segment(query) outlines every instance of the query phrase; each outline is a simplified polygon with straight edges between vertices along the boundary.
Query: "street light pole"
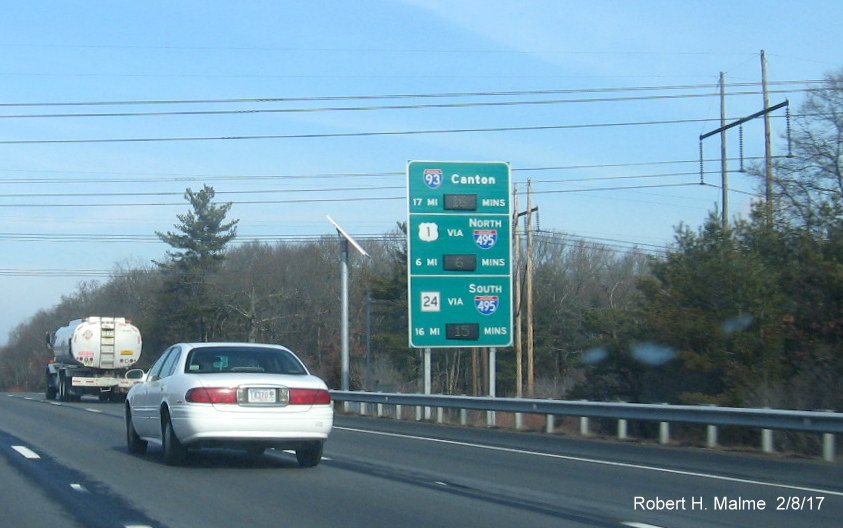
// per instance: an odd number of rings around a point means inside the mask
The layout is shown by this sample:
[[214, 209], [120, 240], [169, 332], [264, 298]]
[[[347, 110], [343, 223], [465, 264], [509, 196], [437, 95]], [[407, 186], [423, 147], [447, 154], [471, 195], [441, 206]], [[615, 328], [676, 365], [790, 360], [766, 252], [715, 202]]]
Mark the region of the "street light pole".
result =
[[341, 390], [348, 391], [349, 387], [350, 356], [349, 351], [349, 311], [348, 288], [348, 240], [342, 238], [340, 242], [341, 250]]
[[349, 306], [348, 283], [348, 268], [349, 242], [363, 257], [369, 257], [368, 253], [344, 230], [328, 215], [328, 219], [335, 228], [340, 238], [341, 252], [341, 326], [341, 390], [345, 391], [349, 391], [350, 364], [349, 341]]

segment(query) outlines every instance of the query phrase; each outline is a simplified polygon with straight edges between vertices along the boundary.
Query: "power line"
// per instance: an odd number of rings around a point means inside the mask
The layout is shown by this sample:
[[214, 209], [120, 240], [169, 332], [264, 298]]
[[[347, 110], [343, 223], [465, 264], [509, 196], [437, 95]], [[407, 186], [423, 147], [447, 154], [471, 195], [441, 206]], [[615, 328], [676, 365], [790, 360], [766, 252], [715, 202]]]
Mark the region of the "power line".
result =
[[[265, 175], [220, 175], [198, 174], [168, 173], [154, 173], [163, 175], [158, 178], [147, 178], [143, 179], [135, 178], [88, 179], [74, 178], [14, 178], [0, 179], [0, 184], [7, 183], [44, 183], [48, 184], [65, 183], [132, 183], [185, 182], [272, 180], [289, 180], [353, 177], [369, 177], [402, 176], [404, 172], [370, 172], [368, 173], [333, 173], [311, 174]], [[65, 174], [113, 174], [117, 171], [77, 171], [33, 169], [0, 169], [0, 172], [31, 172]], [[121, 174], [127, 175], [148, 176], [153, 173], [137, 173], [120, 171]], [[697, 159], [688, 162], [698, 163]]]
[[[563, 180], [535, 179], [529, 179], [533, 183], [562, 183], [583, 182], [600, 181], [617, 180], [640, 179], [665, 178], [672, 177], [699, 176], [699, 170], [695, 171], [654, 174], [615, 176], [592, 177], [584, 178], [567, 178]], [[719, 174], [719, 171], [704, 171], [704, 174]], [[0, 194], [0, 197], [5, 196]]]
[[[144, 45], [108, 44], [79, 44], [19, 43], [2, 43], [0, 48], [93, 49], [155, 50], [214, 51], [250, 51], [308, 52], [351, 53], [406, 53], [415, 54], [419, 53], [452, 54], [515, 54], [520, 55], [549, 53], [575, 55], [625, 55], [692, 56], [707, 55], [714, 56], [725, 55], [721, 53], [708, 51], [674, 51], [662, 52], [647, 50], [602, 51], [559, 49], [538, 49], [522, 50], [518, 49], [448, 48], [386, 48], [368, 47], [364, 48], [342, 47], [338, 48], [330, 47], [259, 46], [228, 46]], [[744, 56], [748, 53], [734, 53], [733, 55]]]
[[[57, 233], [30, 233], [0, 232], [0, 240], [15, 242], [36, 242], [67, 243], [86, 242], [109, 243], [163, 243], [156, 234], [114, 234], [80, 233], [65, 234]], [[245, 244], [255, 242], [315, 242], [327, 237], [333, 240], [332, 235], [302, 235], [276, 234], [254, 235], [239, 233], [232, 244]], [[397, 238], [390, 235], [376, 234], [355, 234], [356, 238], [363, 240], [391, 240]], [[404, 239], [403, 235], [399, 238]]]
[[[125, 202], [117, 203], [102, 203], [93, 201], [82, 203], [32, 203], [0, 204], [0, 209], [7, 208], [80, 208], [131, 207], [185, 207], [185, 202], [163, 202], [129, 203]], [[358, 197], [307, 199], [271, 200], [254, 200], [232, 201], [234, 205], [257, 205], [334, 202], [376, 201], [393, 200], [406, 200], [406, 196], [393, 196], [391, 197]]]
[[[0, 178], [0, 184], [13, 184], [28, 183], [32, 184], [85, 183], [131, 183], [241, 181], [321, 179], [383, 177], [405, 177], [405, 172], [399, 171], [345, 172], [337, 173], [245, 175], [241, 174], [233, 175], [174, 173], [120, 172], [120, 174], [134, 177], [108, 178], [42, 178]], [[512, 167], [514, 173], [524, 172], [561, 171], [591, 169], [636, 167], [687, 164], [699, 165], [699, 159], [673, 160], [572, 165], [529, 167]], [[61, 174], [112, 175], [115, 171], [66, 170], [44, 169], [7, 169], [0, 169], [0, 172], [27, 173], [37, 172], [42, 173]], [[133, 176], [150, 176], [158, 173], [161, 177], [151, 178], [138, 178]], [[743, 160], [752, 160], [763, 159], [763, 157], [750, 157], [744, 156]], [[627, 176], [607, 177], [603, 179], [623, 179]], [[712, 158], [703, 162], [714, 162], [720, 160]], [[639, 177], [649, 177], [658, 175], [643, 175]], [[732, 161], [740, 158], [728, 158]], [[537, 182], [550, 180], [532, 180]], [[692, 174], [699, 175], [698, 170]]]
[[[388, 191], [406, 190], [404, 185], [379, 185], [373, 186], [265, 189], [251, 190], [216, 191], [216, 195], [252, 195], [318, 193], [330, 193]], [[80, 198], [148, 197], [183, 196], [181, 191], [161, 191], [159, 192], [106, 192], [0, 193], [0, 199], [41, 198]], [[698, 171], [681, 172], [556, 179], [533, 179], [533, 183], [550, 184], [629, 180], [699, 176]], [[26, 203], [0, 204], [0, 207], [81, 207], [85, 206], [108, 207], [143, 206], [180, 206], [183, 202], [105, 203], [87, 200], [83, 203]], [[624, 190], [689, 186], [698, 186], [699, 181], [692, 182], [626, 186], [536, 190], [536, 194], [568, 193]], [[404, 200], [406, 195], [386, 197], [334, 197], [328, 198], [277, 200], [233, 200], [232, 204], [258, 204], [312, 202], [338, 202], [368, 200]], [[560, 167], [526, 168], [522, 170], [560, 170], [575, 167]], [[35, 183], [68, 183], [67, 181], [58, 179], [37, 180]], [[656, 164], [669, 163], [695, 163], [694, 159], [669, 162], [656, 162]], [[578, 166], [575, 168], [592, 167], [602, 167], [603, 165]], [[29, 180], [13, 180], [19, 183], [33, 183]], [[625, 166], [643, 165], [645, 163], [632, 163]], [[381, 173], [382, 174], [403, 175], [403, 173]], [[72, 183], [78, 184], [81, 180], [73, 180]], [[613, 164], [610, 166], [624, 166], [623, 164]], [[741, 191], [735, 191], [744, 194], [755, 195]], [[102, 183], [101, 179], [90, 182]], [[4, 184], [10, 180], [0, 180]], [[117, 180], [121, 182], [136, 180]], [[717, 171], [708, 171], [709, 175]]]
[[111, 277], [115, 273], [107, 270], [85, 269], [73, 269], [51, 268], [47, 269], [15, 268], [0, 268], [0, 276], [25, 277], [38, 277], [42, 278], [47, 277]]
[[[71, 192], [37, 193], [0, 193], [0, 199], [9, 198], [51, 198], [60, 197], [64, 198], [73, 197], [98, 198], [103, 197], [137, 197], [160, 196], [184, 196], [182, 191], [162, 191], [158, 192], [89, 192], [75, 193]], [[334, 187], [243, 190], [226, 191], [222, 190], [215, 191], [215, 195], [274, 194], [322, 192], [347, 192], [393, 190], [406, 190], [404, 185], [384, 186]], [[671, 173], [580, 178], [568, 178], [561, 180], [533, 179], [532, 183], [562, 183], [621, 180], [663, 178], [686, 176], [699, 176], [699, 171]], [[719, 174], [715, 171], [706, 171], [705, 174]]]
[[[560, 125], [544, 125], [480, 128], [444, 129], [393, 131], [347, 132], [333, 133], [283, 134], [249, 135], [221, 136], [152, 137], [138, 138], [112, 138], [0, 140], [0, 145], [49, 144], [85, 144], [173, 142], [208, 141], [263, 140], [306, 139], [393, 136], [469, 133], [511, 132], [526, 131], [566, 130], [598, 128], [684, 124], [719, 122], [717, 118], [698, 118], [696, 119], [684, 119], [574, 124]], [[800, 113], [791, 117], [804, 117]]]
[[[163, 192], [96, 192], [74, 193], [14, 193], [0, 194], [0, 198], [46, 197], [118, 197], [176, 196], [182, 196], [184, 192], [161, 191]], [[337, 192], [360, 191], [391, 190], [404, 189], [404, 186], [369, 186], [363, 187], [309, 188], [285, 189], [241, 190], [231, 191], [215, 191], [215, 195], [224, 195], [231, 194], [235, 195], [250, 194], [306, 193], [311, 192]]]
[[[545, 239], [546, 243], [557, 245], [583, 244], [594, 249], [626, 254], [634, 252], [659, 256], [670, 250], [667, 246], [635, 242], [609, 238], [584, 237], [549, 231], [539, 231], [535, 234]], [[22, 277], [57, 278], [68, 277], [109, 278], [154, 272], [150, 269], [108, 270], [103, 269], [45, 268], [0, 268], [0, 276]], [[232, 244], [265, 243], [315, 243], [334, 240], [333, 235], [257, 235], [243, 236], [239, 234]], [[78, 242], [82, 236], [91, 237], [86, 241], [101, 242], [122, 242], [105, 235], [61, 235], [0, 233], [0, 239], [10, 238], [14, 239], [14, 235], [20, 235], [20, 241], [28, 241], [25, 237], [37, 238], [41, 242]], [[406, 241], [406, 236], [402, 234], [356, 234], [355, 238], [385, 243]], [[153, 237], [148, 235], [123, 235], [134, 243], [139, 241], [154, 242]]]
[[[179, 116], [269, 114], [278, 113], [305, 113], [328, 112], [439, 109], [470, 108], [477, 107], [504, 107], [550, 105], [578, 103], [598, 103], [644, 101], [713, 97], [720, 97], [718, 92], [697, 94], [634, 96], [608, 98], [560, 99], [529, 101], [494, 101], [451, 103], [367, 106], [266, 109], [176, 111], [142, 112], [84, 113], [42, 114], [20, 114], [0, 115], [0, 119], [66, 118], [103, 118], [126, 117], [156, 117]], [[760, 91], [729, 92], [729, 96], [742, 95], [759, 95]], [[768, 90], [768, 93], [793, 93], [795, 90]], [[798, 91], [808, 91], [808, 89]]]
[[558, 246], [579, 245], [583, 244], [592, 249], [601, 250], [607, 250], [616, 253], [622, 253], [627, 254], [633, 251], [656, 256], [662, 256], [671, 249], [667, 246], [614, 239], [610, 238], [592, 237], [586, 238], [568, 234], [543, 231], [536, 231], [535, 236], [543, 239], [546, 244], [550, 244]]
[[[663, 91], [705, 89], [719, 89], [719, 84], [691, 84], [684, 85], [616, 87], [596, 88], [529, 90], [471, 92], [454, 92], [399, 94], [329, 96], [235, 98], [205, 99], [124, 100], [98, 101], [33, 102], [21, 103], [0, 103], [0, 107], [47, 107], [70, 106], [115, 106], [138, 105], [169, 105], [271, 103], [310, 102], [359, 100], [447, 98], [516, 96], [535, 95], [607, 93], [646, 91]], [[767, 83], [771, 86], [825, 84], [828, 80], [784, 80]], [[734, 88], [760, 86], [760, 83], [729, 83], [727, 87]]]
[[705, 186], [715, 186], [702, 182], [692, 182], [688, 183], [664, 184], [650, 185], [628, 186], [589, 188], [576, 189], [554, 190], [534, 191], [534, 194], [546, 194], [565, 193], [584, 192], [609, 191], [655, 188], [674, 187]]
[[[0, 208], [73, 208], [84, 207], [88, 208], [121, 207], [183, 207], [185, 202], [110, 202], [86, 201], [88, 202], [64, 203], [0, 203]], [[406, 195], [397, 196], [375, 197], [371, 196], [361, 197], [335, 197], [327, 198], [263, 200], [230, 200], [233, 205], [256, 205], [306, 203], [406, 200]], [[544, 190], [534, 191], [535, 194], [551, 194], [664, 188], [705, 186], [718, 188], [709, 182], [691, 182], [643, 185]], [[42, 194], [32, 193], [10, 194], [0, 194], [0, 198], [41, 197], [117, 197], [140, 196], [173, 196], [181, 194], [172, 192], [162, 192], [160, 193], [80, 193], [64, 194], [58, 193]], [[345, 189], [312, 189], [302, 190], [220, 191], [215, 194], [256, 194], [302, 192], [369, 191], [369, 188], [349, 188]], [[403, 187], [382, 187], [378, 189], [403, 189]], [[628, 178], [640, 178], [645, 176], [632, 176]], [[548, 182], [552, 183], [566, 183], [564, 182]], [[571, 180], [575, 181], [588, 181], [586, 180]]]
[[645, 126], [676, 124], [703, 123], [715, 122], [720, 120], [709, 118], [702, 119], [656, 120], [650, 121], [557, 125], [480, 128], [395, 131], [296, 134], [220, 136], [164, 137], [130, 138], [63, 139], [21, 140], [0, 140], [0, 145], [49, 144], [131, 143], [154, 142], [218, 141], [245, 140], [345, 138], [350, 137], [366, 137], [391, 136], [468, 133], [478, 133], [528, 131], [563, 130], [610, 127]]

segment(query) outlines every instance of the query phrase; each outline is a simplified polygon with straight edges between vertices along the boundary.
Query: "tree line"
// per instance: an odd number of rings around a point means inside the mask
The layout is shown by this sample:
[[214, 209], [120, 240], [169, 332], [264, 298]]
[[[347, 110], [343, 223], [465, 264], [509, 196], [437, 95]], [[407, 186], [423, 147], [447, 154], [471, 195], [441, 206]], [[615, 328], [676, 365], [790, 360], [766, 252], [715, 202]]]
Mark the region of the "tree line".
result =
[[[795, 120], [790, 157], [776, 157], [772, 216], [763, 203], [748, 217], [724, 224], [716, 210], [701, 227], [677, 226], [675, 240], [663, 257], [634, 250], [622, 251], [553, 231], [539, 231], [533, 244], [536, 393], [538, 397], [840, 410], [843, 370], [843, 146], [843, 74], [829, 76], [823, 89], [810, 92]], [[339, 387], [340, 310], [339, 241], [331, 235], [314, 241], [236, 244], [238, 221], [226, 219], [231, 205], [215, 203], [212, 186], [184, 193], [190, 208], [168, 232], [156, 234], [172, 248], [160, 262], [117, 265], [108, 281], [83, 283], [56, 306], [39, 311], [12, 331], [6, 346], [0, 348], [0, 390], [41, 390], [48, 353], [43, 335], [85, 315], [127, 316], [140, 328], [144, 338], [143, 365], [147, 366], [171, 343], [184, 340], [237, 340], [282, 343], [296, 352], [333, 387]], [[392, 231], [364, 242], [370, 259], [351, 258], [351, 381], [352, 389], [410, 391], [420, 390], [420, 353], [407, 345], [406, 225], [398, 223]], [[433, 353], [434, 391], [455, 394], [483, 393], [484, 355], [475, 349], [455, 349]], [[514, 350], [498, 349], [498, 395], [513, 395], [516, 390]], [[760, 168], [751, 169], [762, 186]]]

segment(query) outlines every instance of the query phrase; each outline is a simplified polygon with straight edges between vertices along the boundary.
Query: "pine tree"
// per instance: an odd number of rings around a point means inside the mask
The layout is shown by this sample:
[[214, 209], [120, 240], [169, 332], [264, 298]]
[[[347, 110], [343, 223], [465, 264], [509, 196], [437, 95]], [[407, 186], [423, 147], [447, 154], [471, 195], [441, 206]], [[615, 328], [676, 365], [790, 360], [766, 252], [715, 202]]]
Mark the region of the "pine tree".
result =
[[196, 193], [188, 187], [184, 196], [193, 210], [176, 216], [180, 223], [174, 224], [176, 231], [156, 232], [157, 236], [174, 249], [167, 252], [168, 261], [154, 263], [161, 269], [164, 276], [164, 285], [160, 300], [158, 321], [164, 326], [163, 331], [173, 340], [206, 340], [213, 334], [209, 326], [216, 308], [211, 289], [211, 281], [219, 271], [225, 256], [226, 245], [236, 237], [238, 220], [225, 222], [232, 203], [217, 204], [213, 201], [215, 194], [214, 188], [206, 185]]

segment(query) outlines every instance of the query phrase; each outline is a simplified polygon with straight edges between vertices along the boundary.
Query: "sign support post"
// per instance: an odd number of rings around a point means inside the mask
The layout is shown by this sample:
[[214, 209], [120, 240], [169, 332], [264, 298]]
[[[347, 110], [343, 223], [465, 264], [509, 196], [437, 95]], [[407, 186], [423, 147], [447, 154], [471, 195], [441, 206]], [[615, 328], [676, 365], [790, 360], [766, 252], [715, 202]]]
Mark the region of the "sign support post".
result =
[[[430, 395], [432, 390], [431, 354], [431, 348], [424, 348], [423, 356], [424, 370], [424, 395]], [[429, 420], [431, 417], [431, 407], [425, 407], [424, 416], [425, 420]]]
[[[493, 398], [496, 397], [496, 354], [497, 350], [494, 346], [489, 349], [489, 397]], [[492, 427], [496, 425], [496, 411], [487, 411], [487, 426]]]

